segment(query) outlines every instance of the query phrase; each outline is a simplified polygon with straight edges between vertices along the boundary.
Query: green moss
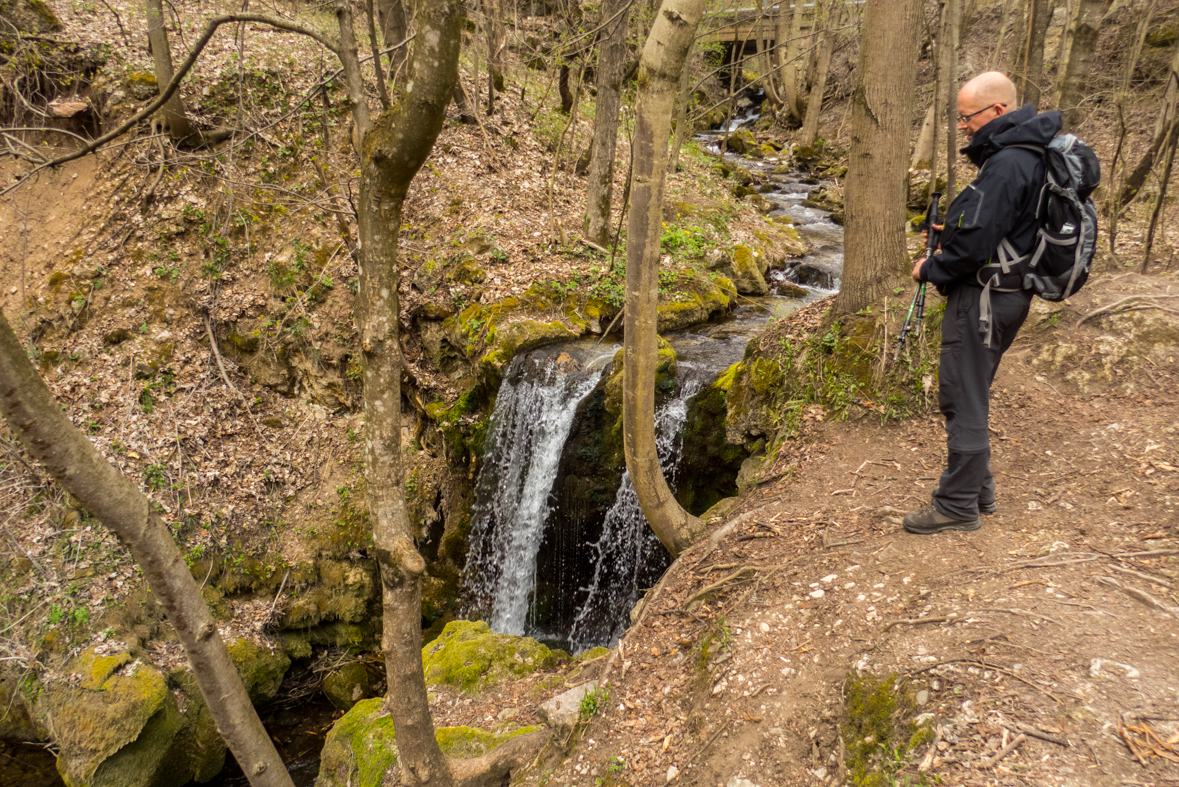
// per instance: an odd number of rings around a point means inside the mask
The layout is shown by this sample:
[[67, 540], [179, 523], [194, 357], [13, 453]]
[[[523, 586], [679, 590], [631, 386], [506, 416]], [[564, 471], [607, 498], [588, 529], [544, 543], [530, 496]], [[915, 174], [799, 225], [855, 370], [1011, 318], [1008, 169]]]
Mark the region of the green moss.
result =
[[[384, 708], [382, 697], [359, 701], [335, 723], [327, 736], [323, 750], [317, 787], [380, 787], [386, 772], [397, 765], [398, 759], [393, 721]], [[455, 758], [472, 758], [481, 756], [516, 736], [536, 731], [541, 727], [529, 727], [498, 733], [470, 727], [443, 727], [434, 731], [442, 753]]]
[[480, 757], [515, 737], [542, 729], [540, 726], [531, 726], [500, 733], [494, 733], [478, 728], [462, 726], [439, 728], [436, 732], [436, 738], [443, 752], [449, 756], [459, 758], [471, 758]]
[[451, 621], [435, 641], [424, 647], [422, 652], [425, 676], [428, 685], [449, 685], [469, 692], [489, 687], [507, 678], [518, 677], [555, 666], [561, 659], [561, 654], [530, 638], [491, 632], [486, 622]]
[[271, 652], [269, 649], [247, 640], [240, 639], [228, 644], [229, 655], [237, 668], [251, 701], [256, 704], [272, 699], [276, 694], [290, 663], [289, 657], [282, 651]]
[[868, 674], [862, 676], [851, 674], [844, 685], [845, 710], [840, 729], [847, 754], [847, 765], [852, 784], [858, 787], [883, 787], [893, 785], [892, 774], [906, 763], [914, 749], [931, 741], [933, 737], [930, 722], [918, 727], [915, 721], [916, 704], [898, 676], [894, 674], [881, 678]]

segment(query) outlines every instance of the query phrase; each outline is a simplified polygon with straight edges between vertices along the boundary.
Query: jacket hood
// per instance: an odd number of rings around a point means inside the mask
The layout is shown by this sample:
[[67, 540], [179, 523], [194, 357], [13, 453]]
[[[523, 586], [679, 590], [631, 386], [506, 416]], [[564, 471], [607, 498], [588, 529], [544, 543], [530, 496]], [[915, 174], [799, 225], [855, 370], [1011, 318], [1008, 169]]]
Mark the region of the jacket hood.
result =
[[1054, 110], [1037, 114], [1034, 105], [1029, 103], [1012, 112], [999, 116], [984, 126], [972, 136], [970, 144], [961, 150], [976, 166], [980, 166], [993, 154], [1006, 147], [1013, 145], [1029, 145], [1046, 146], [1062, 128], [1060, 113]]

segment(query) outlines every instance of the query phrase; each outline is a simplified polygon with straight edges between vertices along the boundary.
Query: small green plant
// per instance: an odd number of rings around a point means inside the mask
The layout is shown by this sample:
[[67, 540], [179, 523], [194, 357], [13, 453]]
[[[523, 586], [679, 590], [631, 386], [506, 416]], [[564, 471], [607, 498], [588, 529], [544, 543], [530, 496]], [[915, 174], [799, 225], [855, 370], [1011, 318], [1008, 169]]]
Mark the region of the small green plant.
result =
[[587, 721], [605, 709], [609, 700], [609, 691], [607, 686], [598, 686], [587, 692], [582, 698], [579, 704], [579, 716], [582, 721]]
[[179, 268], [174, 265], [161, 265], [154, 268], [155, 275], [160, 278], [175, 283], [179, 278]]
[[170, 485], [167, 472], [167, 468], [162, 464], [150, 464], [145, 467], [143, 474], [144, 483], [150, 488], [154, 490], [160, 490], [167, 489]]

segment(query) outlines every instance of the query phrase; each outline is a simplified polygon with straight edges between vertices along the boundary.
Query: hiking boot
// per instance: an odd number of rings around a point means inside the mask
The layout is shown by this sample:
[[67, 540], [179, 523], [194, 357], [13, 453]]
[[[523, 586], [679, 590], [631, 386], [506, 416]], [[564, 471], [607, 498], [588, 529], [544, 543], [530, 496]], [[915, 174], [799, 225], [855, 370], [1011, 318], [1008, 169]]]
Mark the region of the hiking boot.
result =
[[935, 534], [946, 530], [973, 531], [979, 529], [980, 525], [979, 519], [963, 520], [947, 517], [937, 510], [931, 503], [914, 512], [911, 512], [904, 517], [903, 524], [905, 531], [916, 534]]
[[978, 507], [979, 513], [983, 515], [992, 515], [996, 513], [997, 509], [996, 502], [993, 500], [987, 503], [979, 502]]

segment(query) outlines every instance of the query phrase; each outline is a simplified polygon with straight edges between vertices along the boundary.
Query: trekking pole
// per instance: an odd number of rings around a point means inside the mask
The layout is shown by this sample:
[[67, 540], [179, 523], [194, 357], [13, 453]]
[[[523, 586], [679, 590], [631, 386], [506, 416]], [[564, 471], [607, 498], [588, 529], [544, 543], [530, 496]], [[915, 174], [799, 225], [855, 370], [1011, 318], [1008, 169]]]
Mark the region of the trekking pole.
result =
[[[913, 328], [912, 321], [915, 311], [917, 316], [916, 330], [920, 333], [924, 317], [925, 305], [926, 283], [921, 281], [914, 296], [897, 340], [897, 344], [894, 356], [894, 364], [898, 359], [906, 343], [908, 335]], [[935, 229], [939, 216], [941, 192], [934, 192], [931, 196], [931, 203], [926, 216], [926, 224], [928, 228], [926, 255], [927, 259], [934, 254], [937, 248], [941, 232]]]

